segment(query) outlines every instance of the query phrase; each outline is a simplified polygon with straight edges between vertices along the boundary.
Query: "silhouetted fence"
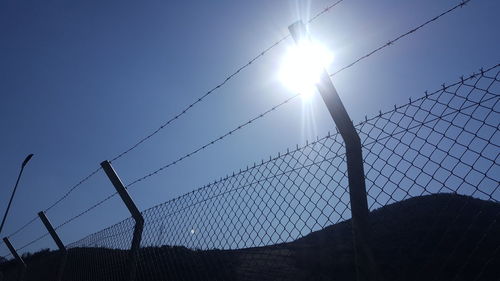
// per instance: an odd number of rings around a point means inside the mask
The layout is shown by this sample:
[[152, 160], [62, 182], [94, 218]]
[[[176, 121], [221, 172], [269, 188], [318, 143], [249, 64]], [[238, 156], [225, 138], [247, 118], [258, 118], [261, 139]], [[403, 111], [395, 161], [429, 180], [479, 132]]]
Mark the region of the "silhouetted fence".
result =
[[[371, 228], [370, 246], [374, 254], [380, 280], [492, 280], [500, 275], [500, 176], [499, 153], [500, 94], [499, 69], [498, 65], [439, 90], [366, 120], [356, 126], [362, 140]], [[180, 197], [143, 211], [144, 227], [138, 260], [136, 280], [332, 280], [355, 280], [354, 257], [350, 224], [350, 207], [345, 158], [345, 148], [339, 134], [335, 133], [286, 151]], [[135, 225], [134, 219], [130, 218], [69, 245], [67, 263], [62, 280], [127, 280], [129, 250]], [[40, 276], [55, 276], [57, 265], [57, 253], [41, 253], [38, 258], [25, 259], [28, 266], [25, 280], [39, 280]], [[15, 263], [2, 264], [5, 280], [15, 280]]]

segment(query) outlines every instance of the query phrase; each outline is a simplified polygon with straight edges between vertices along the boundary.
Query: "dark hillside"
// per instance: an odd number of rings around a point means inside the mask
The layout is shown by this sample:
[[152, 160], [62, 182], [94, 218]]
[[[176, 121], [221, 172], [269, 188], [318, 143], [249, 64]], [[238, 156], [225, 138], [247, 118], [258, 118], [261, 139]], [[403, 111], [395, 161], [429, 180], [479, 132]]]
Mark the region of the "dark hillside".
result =
[[[497, 221], [500, 213], [500, 204], [457, 195], [441, 194], [414, 198], [380, 208], [370, 214], [372, 229], [371, 245], [383, 280], [500, 280], [500, 225]], [[322, 280], [355, 280], [350, 221], [344, 221], [291, 242], [271, 246], [236, 250], [222, 250], [198, 251], [180, 247], [149, 247], [141, 249], [138, 280]], [[124, 280], [123, 270], [126, 266], [126, 251], [97, 248], [71, 248], [64, 280]], [[27, 259], [30, 267], [26, 280], [48, 280], [48, 276], [53, 273], [56, 253], [44, 253]], [[9, 262], [0, 266], [6, 273], [6, 280], [12, 280], [13, 263]]]

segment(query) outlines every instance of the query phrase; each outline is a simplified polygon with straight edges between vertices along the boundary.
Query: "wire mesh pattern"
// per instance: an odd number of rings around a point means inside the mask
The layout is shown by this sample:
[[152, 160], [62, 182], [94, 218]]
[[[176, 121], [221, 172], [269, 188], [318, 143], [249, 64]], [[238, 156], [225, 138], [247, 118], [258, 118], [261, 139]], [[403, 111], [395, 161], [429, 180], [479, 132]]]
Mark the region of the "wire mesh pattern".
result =
[[[176, 114], [164, 122], [156, 129], [140, 139], [129, 147], [112, 158], [111, 162], [117, 161], [153, 137], [186, 114], [194, 107], [205, 100], [208, 96], [212, 95], [247, 68], [263, 57], [273, 49], [285, 41], [291, 35], [287, 34], [276, 41], [263, 50], [259, 51], [257, 55], [253, 57], [246, 63], [237, 68], [235, 71], [229, 74], [221, 81], [181, 110]], [[81, 186], [85, 182], [99, 172], [101, 169], [100, 167], [95, 170], [86, 176], [76, 184], [70, 187], [68, 191], [43, 211], [47, 212], [63, 201], [67, 199], [70, 194]], [[307, 23], [311, 23], [320, 17], [324, 15], [340, 4], [344, 0], [339, 0], [332, 3], [314, 15]], [[8, 236], [9, 237], [13, 236], [22, 231], [29, 225], [33, 223], [37, 218], [36, 216]]]
[[[265, 49], [238, 69], [237, 71], [227, 76], [225, 80], [207, 92], [202, 96], [187, 107], [181, 112], [170, 119], [150, 134], [142, 138], [136, 143], [113, 158], [111, 162], [115, 161], [127, 154], [155, 135], [160, 131], [183, 115], [194, 106], [204, 100], [207, 96], [212, 94], [218, 89], [226, 84], [230, 80], [237, 75], [243, 70], [251, 65], [265, 54], [291, 36], [286, 35]], [[379, 47], [360, 57], [351, 63], [334, 72], [329, 76], [333, 76], [347, 69], [368, 58], [378, 52], [388, 47], [393, 45], [398, 41], [416, 32], [426, 26], [436, 21], [442, 17], [466, 5], [471, 0], [465, 0], [420, 25], [413, 28], [391, 40]], [[134, 181], [129, 185], [132, 185], [148, 177], [155, 175], [159, 172], [175, 164], [222, 139], [245, 126], [251, 124], [256, 118], [255, 118], [234, 130], [229, 131], [228, 134], [224, 135], [208, 144], [192, 152], [187, 154], [172, 162], [156, 170], [145, 176]], [[88, 175], [75, 185], [71, 187], [68, 191], [45, 210], [47, 212], [61, 202], [68, 198], [71, 193], [100, 171], [100, 167]], [[312, 17], [307, 23], [311, 23], [331, 10], [344, 0], [334, 2]], [[29, 221], [6, 237], [11, 237], [23, 231], [37, 219], [36, 215]], [[266, 114], [270, 111], [274, 111], [278, 107], [286, 103], [292, 99], [287, 99], [259, 116], [259, 118]], [[111, 197], [108, 197], [81, 214], [82, 215], [103, 203]], [[74, 218], [67, 220], [71, 222]]]
[[[500, 231], [499, 219], [500, 211], [500, 177], [499, 154], [500, 134], [498, 129], [500, 121], [499, 87], [498, 80], [498, 66], [471, 76], [449, 86], [443, 85], [441, 89], [393, 110], [362, 122], [358, 127], [363, 142], [368, 201], [372, 210], [414, 197], [443, 193], [461, 194], [465, 196], [447, 196], [429, 197], [425, 200], [427, 216], [420, 216], [417, 206], [402, 213], [406, 216], [413, 211], [415, 219], [408, 221], [394, 215], [379, 218], [377, 222], [372, 221], [372, 235], [378, 238], [385, 236], [388, 229], [398, 234], [394, 241], [379, 250], [379, 260], [392, 261], [385, 266], [385, 276], [390, 274], [397, 280], [493, 280], [500, 275], [498, 268], [500, 261], [498, 254]], [[392, 270], [393, 266], [404, 270]], [[474, 197], [488, 202], [473, 199]]]
[[[493, 280], [500, 275], [500, 186], [499, 143], [500, 103], [499, 64], [439, 90], [362, 122], [356, 126], [362, 140], [371, 228], [370, 242], [380, 276], [387, 280]], [[350, 203], [343, 141], [338, 133], [287, 151], [177, 198], [141, 212], [145, 220], [137, 268], [137, 280], [325, 280], [334, 277], [344, 280], [355, 280], [350, 217]], [[126, 280], [128, 252], [135, 223], [131, 218], [69, 245], [68, 261], [63, 280]], [[29, 270], [27, 279], [38, 280], [31, 274]], [[40, 259], [32, 259], [28, 263], [41, 263]]]

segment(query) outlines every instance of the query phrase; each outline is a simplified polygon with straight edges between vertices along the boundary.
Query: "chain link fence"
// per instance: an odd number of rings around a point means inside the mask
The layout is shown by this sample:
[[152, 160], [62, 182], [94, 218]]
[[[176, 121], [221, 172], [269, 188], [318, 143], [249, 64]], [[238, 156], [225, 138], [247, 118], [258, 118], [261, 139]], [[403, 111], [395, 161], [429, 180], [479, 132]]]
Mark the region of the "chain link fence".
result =
[[[373, 251], [380, 280], [494, 280], [500, 276], [500, 183], [499, 147], [500, 141], [499, 64], [439, 90], [362, 122], [356, 126], [362, 140], [371, 230], [369, 244]], [[300, 147], [296, 147], [182, 196], [141, 212], [145, 220], [135, 280], [333, 280], [356, 280], [355, 272], [349, 197], [344, 144], [339, 134], [330, 134]], [[68, 245], [68, 259], [62, 280], [127, 280], [127, 260], [135, 222], [131, 218]], [[57, 252], [45, 252], [26, 260], [28, 265], [26, 280], [36, 280], [56, 273]], [[15, 263], [3, 263], [4, 280], [15, 280]]]

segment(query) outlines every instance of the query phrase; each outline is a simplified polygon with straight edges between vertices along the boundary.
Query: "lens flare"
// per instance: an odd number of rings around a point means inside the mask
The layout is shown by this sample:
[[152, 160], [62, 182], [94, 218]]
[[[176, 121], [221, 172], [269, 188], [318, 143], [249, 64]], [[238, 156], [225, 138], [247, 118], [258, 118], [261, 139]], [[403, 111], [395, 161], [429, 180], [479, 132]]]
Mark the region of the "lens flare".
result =
[[280, 81], [288, 88], [292, 91], [300, 93], [304, 99], [309, 99], [316, 89], [316, 85], [319, 81], [324, 68], [328, 66], [333, 60], [333, 55], [323, 46], [317, 43], [307, 40], [308, 41], [301, 42], [292, 47], [288, 48], [283, 60], [279, 76]]

